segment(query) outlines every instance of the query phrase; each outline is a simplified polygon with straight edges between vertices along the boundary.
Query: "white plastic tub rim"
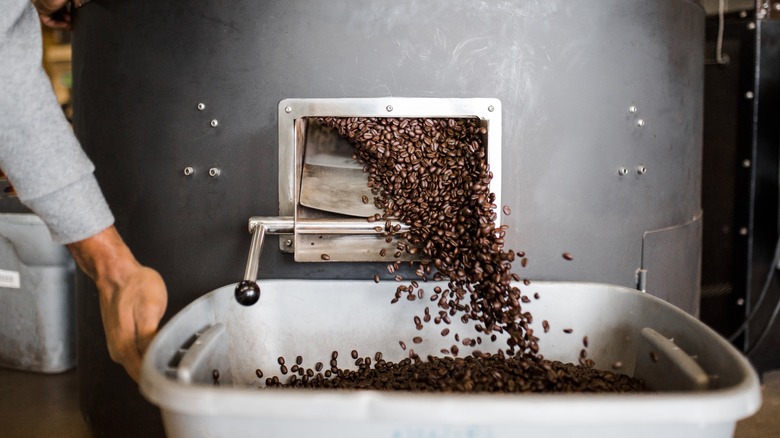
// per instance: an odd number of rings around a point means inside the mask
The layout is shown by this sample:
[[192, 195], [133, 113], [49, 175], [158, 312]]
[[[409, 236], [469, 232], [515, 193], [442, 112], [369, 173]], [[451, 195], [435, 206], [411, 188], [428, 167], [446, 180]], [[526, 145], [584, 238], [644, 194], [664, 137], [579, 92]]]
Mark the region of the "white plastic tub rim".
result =
[[[576, 309], [580, 327], [595, 324], [610, 325], [603, 320], [642, 325], [641, 319], [657, 320], [660, 333], [671, 333], [708, 346], [697, 359], [714, 378], [710, 389], [695, 392], [671, 391], [637, 394], [444, 394], [362, 391], [257, 389], [259, 382], [215, 385], [207, 381], [186, 384], [166, 375], [168, 366], [176, 352], [194, 333], [221, 323], [228, 327], [239, 326], [247, 320], [267, 302], [296, 298], [298, 291], [316, 288], [319, 294], [328, 294], [323, 289], [365, 291], [352, 293], [377, 294], [383, 306], [390, 307], [388, 295], [378, 294], [372, 281], [345, 281], [265, 280], [260, 283], [263, 294], [255, 307], [241, 307], [233, 298], [234, 284], [219, 288], [194, 301], [168, 322], [153, 341], [144, 359], [140, 384], [141, 393], [162, 410], [166, 419], [177, 416], [205, 422], [226, 417], [251, 421], [320, 421], [328, 424], [364, 422], [391, 422], [409, 424], [540, 426], [552, 428], [581, 425], [617, 427], [633, 427], [686, 425], [697, 430], [712, 427], [731, 437], [736, 421], [756, 413], [761, 403], [758, 376], [745, 357], [713, 330], [681, 310], [659, 299], [632, 289], [607, 284], [564, 282], [534, 282], [534, 289], [541, 292], [543, 306], [533, 307], [534, 326], [539, 327], [543, 316], [553, 324]], [[578, 347], [560, 357], [549, 353], [563, 336], [545, 338], [540, 328], [534, 333], [540, 337], [541, 352], [546, 358], [576, 362]], [[226, 358], [221, 356], [223, 375], [254, 374], [254, 369], [239, 370], [235, 364], [225, 365]], [[605, 365], [615, 359], [594, 357], [597, 368], [610, 369]], [[241, 346], [229, 345], [229, 356], [241, 350]], [[580, 345], [581, 336], [575, 336], [569, 346]], [[591, 343], [598, 342], [599, 334], [590, 334]], [[410, 316], [402, 321], [405, 326], [413, 326]], [[397, 283], [387, 282], [386, 287], [394, 291]], [[221, 313], [220, 307], [230, 309], [229, 316]], [[309, 342], [321, 343], [325, 341], [310, 337]], [[601, 312], [584, 312], [588, 306]], [[278, 353], [266, 359], [275, 362]], [[263, 381], [273, 367], [268, 366]], [[338, 325], [340, 319], [334, 318], [331, 323]], [[295, 315], [284, 315], [289, 322]], [[324, 349], [338, 349], [325, 344]], [[340, 347], [342, 354], [350, 350]], [[284, 356], [294, 357], [294, 351]], [[613, 329], [604, 327], [606, 334]], [[469, 415], [452, 415], [459, 412]]]

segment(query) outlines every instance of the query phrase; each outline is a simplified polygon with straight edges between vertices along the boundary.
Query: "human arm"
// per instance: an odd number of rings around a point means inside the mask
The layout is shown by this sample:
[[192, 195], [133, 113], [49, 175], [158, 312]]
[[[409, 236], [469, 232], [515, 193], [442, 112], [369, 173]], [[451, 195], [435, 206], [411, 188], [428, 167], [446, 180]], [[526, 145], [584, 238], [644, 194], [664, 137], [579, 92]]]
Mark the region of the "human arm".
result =
[[96, 284], [99, 296], [101, 315], [111, 359], [122, 365], [133, 379], [138, 381], [143, 354], [146, 348], [154, 336], [167, 304], [167, 292], [162, 277], [155, 271], [139, 264], [114, 227], [112, 226], [84, 240], [66, 245], [78, 265]]
[[113, 226], [114, 219], [93, 174], [94, 166], [81, 148], [57, 103], [47, 76], [41, 66], [41, 35], [38, 15], [28, 0], [13, 0], [4, 5], [4, 14], [0, 14], [0, 115], [0, 165], [22, 203], [38, 215], [47, 224], [54, 240], [67, 246], [80, 268], [94, 280], [98, 288], [103, 323], [110, 355], [123, 366], [137, 380], [141, 354], [151, 338], [163, 314], [167, 301], [166, 289], [158, 273], [138, 263]]

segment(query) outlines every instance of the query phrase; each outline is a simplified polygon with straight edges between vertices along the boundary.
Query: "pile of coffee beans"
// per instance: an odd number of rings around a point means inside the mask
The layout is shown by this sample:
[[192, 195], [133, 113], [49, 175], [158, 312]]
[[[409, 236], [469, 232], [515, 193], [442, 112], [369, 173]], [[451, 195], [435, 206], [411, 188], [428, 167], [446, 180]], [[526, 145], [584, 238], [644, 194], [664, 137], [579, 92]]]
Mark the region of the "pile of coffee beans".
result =
[[[301, 367], [299, 358], [290, 370], [291, 374], [283, 383], [277, 376], [265, 378], [265, 387], [274, 388], [352, 389], [363, 389], [432, 392], [503, 392], [507, 393], [596, 392], [640, 392], [646, 390], [641, 381], [620, 374], [554, 361], [543, 360], [537, 361], [517, 356], [508, 358], [500, 354], [477, 354], [465, 357], [442, 357], [428, 356], [426, 362], [417, 357], [404, 359], [396, 363], [384, 360], [379, 352], [373, 357], [360, 357], [353, 351], [356, 369], [352, 370], [339, 368], [337, 360], [338, 353], [334, 352], [328, 369], [322, 373], [323, 364], [318, 362], [314, 369]], [[264, 374], [257, 369], [258, 378]]]
[[[548, 361], [539, 354], [538, 338], [533, 334], [533, 316], [522, 307], [532, 299], [518, 289], [521, 277], [511, 272], [515, 259], [525, 268], [529, 260], [522, 251], [504, 250], [505, 226], [496, 227], [498, 206], [489, 188], [493, 175], [487, 162], [484, 140], [487, 131], [477, 118], [353, 118], [324, 117], [316, 119], [321, 125], [335, 129], [356, 147], [353, 158], [363, 164], [374, 197], [373, 203], [382, 213], [366, 218], [371, 222], [384, 221], [384, 227], [377, 227], [390, 243], [401, 228], [390, 221], [397, 220], [409, 226], [409, 232], [399, 239], [393, 255], [397, 260], [404, 252], [420, 256], [415, 273], [417, 278], [399, 286], [392, 301], [425, 299], [425, 284], [429, 279], [446, 282], [446, 288], [436, 285], [427, 297], [439, 309], [414, 316], [415, 328], [422, 330], [424, 324], [444, 325], [440, 336], [454, 338], [454, 344], [441, 350], [444, 357], [428, 356], [425, 362], [410, 347], [407, 358], [396, 363], [384, 361], [378, 352], [374, 358], [361, 358], [353, 351], [356, 371], [337, 367], [338, 352], [333, 352], [328, 370], [320, 362], [312, 369], [303, 369], [299, 356], [289, 371], [283, 358], [279, 358], [281, 375], [292, 374], [283, 381], [277, 376], [265, 378], [267, 387], [349, 388], [460, 392], [564, 392], [639, 391], [644, 389], [641, 382], [612, 372], [595, 370], [584, 348], [580, 354], [579, 365]], [[472, 325], [479, 335], [462, 339], [449, 327], [453, 318]], [[496, 353], [473, 352], [461, 358], [459, 345], [472, 349], [484, 343], [483, 349], [492, 344]], [[398, 272], [400, 265], [396, 260], [386, 269], [399, 283], [405, 280]], [[421, 335], [410, 340], [413, 345], [425, 342]], [[497, 334], [506, 340], [506, 346], [498, 347]], [[506, 216], [512, 213], [507, 205], [500, 209]], [[406, 342], [400, 340], [400, 348], [407, 350]], [[563, 257], [570, 261], [572, 256], [566, 252]], [[543, 325], [546, 332], [550, 326], [545, 320]], [[364, 195], [362, 203], [372, 202]]]

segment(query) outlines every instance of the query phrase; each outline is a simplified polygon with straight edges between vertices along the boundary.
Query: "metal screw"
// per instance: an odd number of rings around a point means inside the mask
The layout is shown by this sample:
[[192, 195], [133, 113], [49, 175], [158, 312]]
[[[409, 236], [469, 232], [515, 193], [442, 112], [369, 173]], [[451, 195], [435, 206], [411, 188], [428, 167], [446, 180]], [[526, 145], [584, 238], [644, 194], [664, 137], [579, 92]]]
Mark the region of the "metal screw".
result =
[[742, 167], [745, 168], [750, 168], [752, 163], [751, 164], [751, 160], [747, 159], [744, 159], [742, 162]]
[[751, 100], [754, 98], [754, 93], [751, 91], [747, 91], [745, 94], [745, 98]]
[[748, 233], [748, 229], [745, 227], [741, 227], [739, 230], [739, 234], [742, 236], [746, 236]]
[[639, 119], [638, 121], [637, 119], [637, 126], [641, 127], [645, 126], [645, 121], [643, 119]]
[[194, 168], [189, 166], [184, 168], [183, 172], [185, 176], [189, 176], [193, 174], [194, 172]]
[[286, 247], [292, 247], [292, 243], [293, 244], [292, 240], [288, 239], [284, 241], [284, 243]]
[[393, 106], [391, 105], [387, 105], [386, 107], [386, 111], [388, 112], [392, 112], [393, 110]]
[[624, 176], [628, 174], [628, 168], [624, 167], [620, 167], [618, 171], [618, 174], [622, 176]]
[[637, 106], [633, 105], [629, 107], [629, 112], [632, 113], [637, 113], [638, 111], [638, 110]]
[[219, 176], [221, 172], [219, 168], [213, 167], [209, 169], [209, 176], [214, 177], [215, 177]]
[[495, 108], [493, 105], [489, 105], [488, 107], [488, 111], [491, 112], [492, 112], [496, 109]]
[[206, 107], [207, 106], [203, 103], [198, 103], [197, 105], [197, 109], [201, 111], [203, 111]]
[[292, 109], [290, 106], [286, 106], [288, 107], [285, 107], [284, 111], [287, 113], [291, 113]]
[[637, 173], [640, 175], [642, 175], [646, 173], [647, 172], [647, 168], [643, 165], [639, 165], [638, 167], [637, 165]]
[[219, 123], [217, 119], [212, 119], [214, 120], [211, 120], [210, 124], [212, 127], [216, 127], [220, 124]]
[[756, 24], [754, 22], [750, 22], [749, 24], [748, 22], [747, 28], [750, 30], [754, 30], [756, 28]]

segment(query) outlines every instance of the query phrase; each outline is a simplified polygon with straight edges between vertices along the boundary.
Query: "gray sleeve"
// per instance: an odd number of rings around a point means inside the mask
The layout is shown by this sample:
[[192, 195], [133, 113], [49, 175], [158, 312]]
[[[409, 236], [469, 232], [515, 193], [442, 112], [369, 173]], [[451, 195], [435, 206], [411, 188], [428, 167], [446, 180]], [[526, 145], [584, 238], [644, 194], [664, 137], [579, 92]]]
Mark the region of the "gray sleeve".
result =
[[29, 0], [9, 0], [0, 19], [0, 167], [13, 185], [21, 201], [43, 219], [57, 242], [69, 243], [85, 239], [103, 230], [112, 224], [114, 219], [93, 175], [94, 167], [76, 139], [56, 100], [49, 81], [41, 65], [42, 49], [40, 26], [37, 15]]

